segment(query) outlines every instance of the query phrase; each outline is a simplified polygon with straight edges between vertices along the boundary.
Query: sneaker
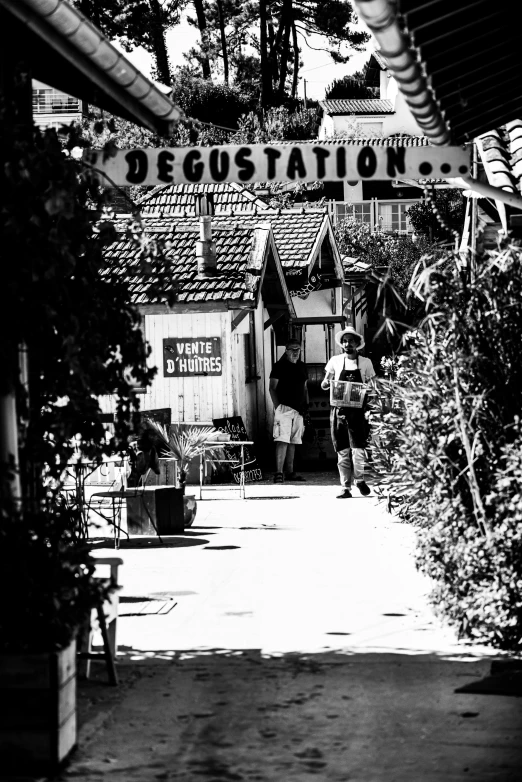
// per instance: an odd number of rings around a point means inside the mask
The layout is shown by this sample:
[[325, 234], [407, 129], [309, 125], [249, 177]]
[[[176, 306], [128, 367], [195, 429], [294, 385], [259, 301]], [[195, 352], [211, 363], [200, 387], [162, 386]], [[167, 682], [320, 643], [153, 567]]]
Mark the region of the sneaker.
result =
[[347, 488], [345, 488], [342, 492], [341, 494], [337, 495], [337, 498], [342, 499], [348, 498], [352, 498], [352, 496], [351, 491]]
[[356, 484], [362, 496], [366, 496], [370, 495], [371, 491], [370, 487], [363, 481], [361, 481]]
[[284, 480], [284, 477], [282, 472], [275, 472], [273, 480], [274, 484], [283, 484]]
[[306, 479], [303, 477], [294, 472], [292, 472], [285, 475], [286, 480], [288, 480], [296, 482], [306, 482]]

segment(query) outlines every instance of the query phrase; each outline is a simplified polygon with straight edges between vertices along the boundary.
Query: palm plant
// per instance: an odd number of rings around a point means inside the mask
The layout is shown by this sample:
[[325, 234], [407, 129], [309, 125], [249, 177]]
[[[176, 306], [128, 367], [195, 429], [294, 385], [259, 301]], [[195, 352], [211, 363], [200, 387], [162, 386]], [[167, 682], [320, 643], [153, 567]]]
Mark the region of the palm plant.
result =
[[218, 449], [208, 448], [208, 442], [217, 436], [218, 432], [215, 427], [207, 426], [192, 426], [185, 428], [181, 425], [173, 425], [169, 432], [165, 426], [151, 419], [145, 419], [144, 425], [153, 433], [160, 456], [164, 458], [173, 458], [177, 460], [178, 479], [181, 489], [185, 489], [187, 473], [193, 459], [204, 453], [212, 461], [218, 457]]

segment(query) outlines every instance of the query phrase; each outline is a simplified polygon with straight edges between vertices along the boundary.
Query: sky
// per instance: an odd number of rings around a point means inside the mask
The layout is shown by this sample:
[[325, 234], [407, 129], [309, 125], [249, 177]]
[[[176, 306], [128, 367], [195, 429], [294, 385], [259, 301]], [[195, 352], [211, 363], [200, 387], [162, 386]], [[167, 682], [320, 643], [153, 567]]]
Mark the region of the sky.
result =
[[[304, 98], [304, 87], [303, 80], [306, 80], [306, 97], [319, 100], [324, 98], [325, 90], [334, 80], [361, 69], [364, 63], [368, 60], [370, 51], [374, 48], [373, 39], [367, 44], [367, 53], [354, 53], [348, 63], [343, 65], [334, 64], [327, 52], [311, 49], [300, 36], [301, 57], [303, 64], [300, 74], [301, 78], [299, 84], [298, 93], [299, 97]], [[199, 32], [185, 21], [168, 31], [166, 37], [167, 47], [172, 67], [187, 64], [182, 54], [189, 50], [199, 40]], [[150, 76], [152, 57], [140, 46], [131, 53], [123, 52], [128, 59], [146, 75]], [[309, 44], [315, 48], [324, 45], [324, 39], [313, 35], [308, 38]], [[362, 26], [356, 25], [354, 29], [366, 29]]]

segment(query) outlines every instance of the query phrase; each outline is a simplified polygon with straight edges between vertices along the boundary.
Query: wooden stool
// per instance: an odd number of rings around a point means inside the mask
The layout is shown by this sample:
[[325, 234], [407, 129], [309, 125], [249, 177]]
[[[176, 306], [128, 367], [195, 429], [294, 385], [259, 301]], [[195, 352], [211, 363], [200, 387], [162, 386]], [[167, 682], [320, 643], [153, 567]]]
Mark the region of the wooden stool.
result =
[[[81, 639], [81, 650], [77, 655], [79, 659], [87, 661], [84, 678], [90, 678], [91, 661], [105, 659], [109, 683], [114, 686], [118, 685], [118, 680], [115, 663], [117, 648], [116, 636], [119, 600], [118, 590], [114, 590], [106, 601], [100, 602], [92, 612]], [[124, 563], [120, 557], [95, 557], [96, 566], [110, 566], [110, 575], [109, 579], [99, 576], [94, 577], [109, 582], [111, 586], [118, 587], [118, 567]], [[96, 620], [103, 639], [103, 652], [92, 652], [92, 644]]]

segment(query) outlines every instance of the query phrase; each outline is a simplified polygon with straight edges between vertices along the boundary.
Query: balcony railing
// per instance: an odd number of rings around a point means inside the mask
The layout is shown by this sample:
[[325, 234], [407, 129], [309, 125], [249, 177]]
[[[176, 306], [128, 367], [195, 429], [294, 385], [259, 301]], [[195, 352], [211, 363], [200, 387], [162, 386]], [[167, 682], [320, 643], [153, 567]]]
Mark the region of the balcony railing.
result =
[[372, 232], [378, 231], [408, 235], [414, 232], [406, 213], [409, 208], [419, 202], [414, 200], [398, 200], [388, 201], [376, 199], [356, 202], [337, 202], [331, 201], [329, 205], [332, 220], [334, 225], [344, 219], [353, 219], [359, 222], [367, 224]]
[[73, 97], [57, 91], [47, 89], [45, 90], [33, 90], [32, 104], [33, 108], [33, 114], [70, 114], [81, 113], [82, 108], [81, 101]]

